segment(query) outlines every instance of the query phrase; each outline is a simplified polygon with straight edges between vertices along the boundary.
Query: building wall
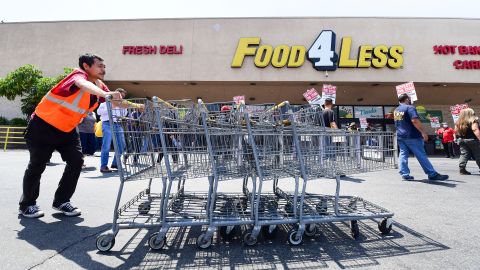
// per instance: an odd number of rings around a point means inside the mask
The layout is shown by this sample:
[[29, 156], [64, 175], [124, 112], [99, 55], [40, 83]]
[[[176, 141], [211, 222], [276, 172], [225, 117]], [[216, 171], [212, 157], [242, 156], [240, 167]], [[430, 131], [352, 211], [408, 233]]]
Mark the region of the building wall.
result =
[[[480, 83], [479, 70], [455, 70], [452, 64], [455, 59], [480, 59], [475, 55], [433, 55], [433, 45], [477, 45], [480, 34], [479, 20], [469, 19], [421, 19], [387, 18], [240, 18], [236, 19], [174, 19], [72, 22], [14, 23], [0, 24], [0, 57], [2, 61], [0, 76], [26, 63], [35, 64], [48, 75], [61, 74], [63, 66], [75, 67], [78, 54], [85, 52], [94, 52], [104, 56], [108, 69], [107, 80], [114, 81], [267, 81], [271, 82], [286, 81], [359, 82], [399, 82]], [[242, 68], [230, 68], [231, 62], [240, 37], [261, 37], [261, 44], [278, 45], [303, 45], [308, 49], [322, 30], [333, 30], [336, 34], [336, 50], [338, 54], [341, 37], [351, 36], [353, 40], [351, 57], [356, 58], [361, 44], [380, 45], [401, 45], [405, 48], [403, 69], [349, 68], [337, 69], [325, 77], [323, 72], [316, 71], [308, 60], [300, 68], [275, 68], [271, 66], [262, 69], [253, 66], [253, 57], [247, 57]], [[182, 45], [185, 51], [180, 55], [122, 55], [122, 45], [152, 45], [156, 44]]]
[[0, 110], [0, 116], [4, 117], [10, 120], [10, 119], [15, 118], [23, 118], [24, 116], [21, 111], [20, 109], [21, 103], [19, 99], [13, 100], [15, 101], [10, 101], [3, 97], [0, 97], [0, 105], [1, 103]]

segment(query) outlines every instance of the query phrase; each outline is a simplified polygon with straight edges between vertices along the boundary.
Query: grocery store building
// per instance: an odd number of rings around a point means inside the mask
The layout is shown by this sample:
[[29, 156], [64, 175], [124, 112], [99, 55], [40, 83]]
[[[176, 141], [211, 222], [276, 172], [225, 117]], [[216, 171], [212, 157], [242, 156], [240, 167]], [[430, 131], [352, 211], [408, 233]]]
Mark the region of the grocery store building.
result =
[[[76, 67], [79, 53], [92, 52], [102, 56], [107, 66], [106, 81], [111, 90], [121, 86], [136, 97], [157, 96], [166, 99], [201, 98], [208, 102], [232, 100], [233, 96], [245, 95], [247, 104], [288, 101], [294, 104], [307, 103], [301, 94], [312, 87], [321, 92], [323, 83], [337, 86], [336, 102], [341, 123], [348, 123], [364, 117], [371, 123], [390, 130], [392, 122], [388, 114], [396, 103], [395, 85], [413, 81], [418, 97], [416, 104], [427, 127], [431, 116], [439, 116], [441, 121], [453, 122], [448, 108], [455, 104], [467, 103], [475, 109], [480, 110], [480, 19], [374, 18], [216, 18], [212, 19], [164, 19], [6, 23], [0, 24], [0, 77], [25, 64], [34, 64], [48, 76], [60, 75], [65, 67]], [[0, 115], [19, 111], [14, 104], [1, 99]]]

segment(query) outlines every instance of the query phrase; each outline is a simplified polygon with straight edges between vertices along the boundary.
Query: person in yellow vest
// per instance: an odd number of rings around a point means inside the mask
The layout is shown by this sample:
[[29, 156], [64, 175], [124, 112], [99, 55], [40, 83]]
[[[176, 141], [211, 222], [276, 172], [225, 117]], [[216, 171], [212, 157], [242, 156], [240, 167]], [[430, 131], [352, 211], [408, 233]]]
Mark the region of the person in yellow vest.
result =
[[68, 216], [77, 216], [81, 214], [81, 210], [71, 204], [70, 200], [74, 193], [82, 167], [84, 161], [78, 133], [75, 128], [87, 114], [97, 108], [99, 103], [103, 102], [107, 94], [118, 100], [122, 98], [119, 92], [109, 92], [108, 88], [102, 81], [105, 75], [105, 64], [100, 56], [92, 54], [84, 54], [79, 57], [79, 67], [69, 74], [55, 86], [42, 98], [29, 122], [25, 136], [30, 155], [30, 159], [23, 178], [23, 192], [19, 204], [19, 212], [23, 217], [36, 218], [45, 215], [36, 204], [39, 193], [41, 176], [54, 150], [58, 151], [66, 162], [66, 166], [55, 194], [52, 206], [55, 210], [59, 211]]

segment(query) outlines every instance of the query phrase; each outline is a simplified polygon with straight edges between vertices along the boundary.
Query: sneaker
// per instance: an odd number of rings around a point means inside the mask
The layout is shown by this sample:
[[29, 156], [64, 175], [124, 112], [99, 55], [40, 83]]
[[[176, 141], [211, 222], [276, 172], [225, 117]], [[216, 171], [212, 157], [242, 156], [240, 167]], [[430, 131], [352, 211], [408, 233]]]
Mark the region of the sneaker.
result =
[[460, 168], [460, 174], [463, 175], [471, 175], [471, 173], [464, 168]]
[[448, 175], [444, 175], [437, 173], [437, 174], [433, 176], [429, 176], [428, 179], [431, 180], [446, 180], [450, 177]]
[[117, 165], [113, 165], [113, 164], [109, 167], [112, 169], [118, 169], [118, 166]]
[[39, 206], [35, 205], [34, 205], [26, 207], [24, 210], [19, 209], [19, 214], [23, 215], [24, 217], [31, 218], [37, 218], [42, 217], [44, 216], [44, 212], [40, 210]]
[[404, 175], [403, 174], [402, 179], [406, 181], [410, 181], [414, 180], [414, 177], [409, 175]]
[[106, 167], [101, 167], [100, 170], [100, 172], [105, 173], [110, 173], [113, 171], [109, 169], [108, 166], [104, 166]]
[[56, 210], [61, 212], [67, 216], [77, 216], [81, 215], [81, 210], [78, 208], [73, 206], [70, 202], [66, 202], [66, 203], [61, 204], [58, 206], [53, 205], [52, 208]]

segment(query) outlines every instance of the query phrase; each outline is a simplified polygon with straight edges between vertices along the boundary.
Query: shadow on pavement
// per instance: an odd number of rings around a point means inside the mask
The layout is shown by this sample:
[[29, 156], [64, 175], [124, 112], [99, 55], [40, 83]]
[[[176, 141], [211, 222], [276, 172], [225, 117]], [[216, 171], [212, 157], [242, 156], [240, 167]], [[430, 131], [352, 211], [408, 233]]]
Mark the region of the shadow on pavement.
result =
[[[167, 236], [167, 245], [161, 251], [153, 251], [149, 249], [147, 242], [150, 234], [155, 231], [138, 230], [123, 247], [119, 247], [108, 253], [98, 253], [102, 256], [120, 258], [125, 262], [117, 268], [122, 269], [164, 269], [232, 268], [247, 267], [262, 269], [272, 269], [281, 268], [285, 269], [328, 268], [332, 263], [341, 268], [349, 268], [370, 267], [381, 264], [378, 259], [390, 257], [437, 251], [449, 249], [450, 248], [420, 233], [401, 224], [395, 223], [393, 232], [388, 235], [381, 235], [377, 228], [377, 224], [371, 221], [359, 222], [361, 235], [356, 241], [350, 237], [350, 230], [347, 223], [325, 224], [319, 225], [319, 231], [315, 237], [304, 237], [304, 243], [298, 246], [290, 246], [287, 242], [287, 228], [281, 230], [273, 240], [261, 239], [257, 245], [253, 247], [244, 246], [241, 242], [241, 234], [237, 235], [232, 241], [227, 242], [218, 237], [214, 239], [213, 244], [209, 249], [203, 250], [197, 247], [196, 238], [201, 232], [200, 228], [171, 228]], [[94, 239], [90, 239], [91, 246], [95, 246]]]

